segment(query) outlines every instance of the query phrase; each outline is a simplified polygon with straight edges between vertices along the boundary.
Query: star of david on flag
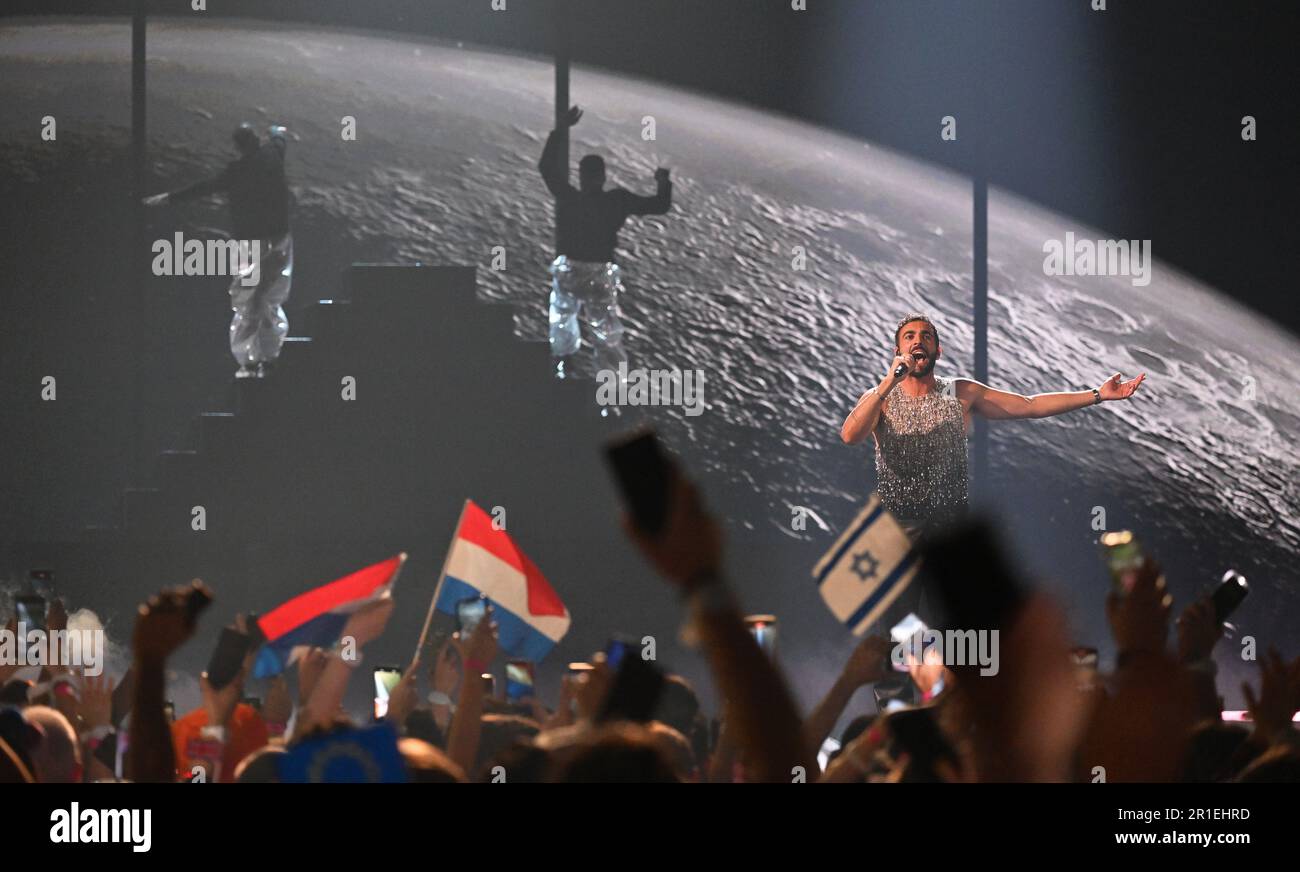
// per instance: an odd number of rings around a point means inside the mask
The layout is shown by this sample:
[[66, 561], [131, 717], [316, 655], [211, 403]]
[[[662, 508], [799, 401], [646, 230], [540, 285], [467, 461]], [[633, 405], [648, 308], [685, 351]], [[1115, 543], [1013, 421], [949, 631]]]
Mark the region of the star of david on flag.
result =
[[821, 596], [836, 618], [858, 636], [863, 635], [913, 581], [920, 565], [919, 558], [904, 530], [884, 508], [877, 494], [873, 494], [866, 506], [811, 571]]

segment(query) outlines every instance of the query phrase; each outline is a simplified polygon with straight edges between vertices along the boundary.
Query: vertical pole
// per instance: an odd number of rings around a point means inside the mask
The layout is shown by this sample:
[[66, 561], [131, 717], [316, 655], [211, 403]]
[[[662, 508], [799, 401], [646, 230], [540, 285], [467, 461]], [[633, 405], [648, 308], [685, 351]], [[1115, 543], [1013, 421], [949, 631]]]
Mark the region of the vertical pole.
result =
[[[570, 171], [569, 129], [564, 119], [570, 105], [570, 52], [571, 40], [570, 33], [569, 0], [553, 0], [554, 4], [553, 23], [554, 27], [555, 83], [555, 119], [554, 128], [558, 133], [558, 148], [557, 162], [563, 167], [566, 179]], [[558, 256], [558, 220], [556, 220], [557, 250]]]
[[[983, 384], [988, 382], [988, 201], [987, 181], [982, 161], [973, 180], [973, 277], [974, 377]], [[987, 420], [975, 415], [972, 451], [973, 484], [976, 496], [988, 496], [989, 448]]]
[[131, 81], [132, 137], [131, 153], [133, 222], [127, 272], [134, 287], [130, 305], [137, 308], [132, 337], [132, 403], [131, 416], [134, 422], [133, 448], [129, 456], [134, 459], [135, 473], [142, 470], [147, 453], [145, 449], [145, 389], [142, 379], [148, 368], [143, 358], [150, 335], [145, 322], [149, 315], [148, 296], [149, 290], [145, 208], [140, 201], [146, 194], [147, 175], [146, 82], [146, 0], [134, 0], [132, 16], [132, 77]]

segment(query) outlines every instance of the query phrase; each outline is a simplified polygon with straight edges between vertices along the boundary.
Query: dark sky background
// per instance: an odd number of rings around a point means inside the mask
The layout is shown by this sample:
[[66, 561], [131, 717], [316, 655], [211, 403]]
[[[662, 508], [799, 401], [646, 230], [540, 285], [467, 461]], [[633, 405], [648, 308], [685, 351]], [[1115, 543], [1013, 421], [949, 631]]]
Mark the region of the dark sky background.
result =
[[[807, 0], [807, 11], [792, 11], [790, 0], [568, 0], [575, 60], [744, 101], [837, 129], [964, 172], [987, 171], [989, 182], [1102, 230], [1111, 238], [1153, 239], [1154, 255], [1266, 313], [1300, 334], [1291, 262], [1300, 245], [1292, 214], [1300, 187], [1295, 165], [1300, 133], [1294, 118], [1300, 4], [1211, 0], [1108, 0], [1106, 12], [1095, 12], [1087, 0]], [[189, 0], [154, 0], [146, 5], [159, 14], [257, 17], [426, 34], [533, 52], [548, 52], [552, 44], [555, 0], [506, 0], [506, 11], [493, 11], [489, 0], [213, 0], [206, 13], [191, 12]], [[8, 11], [33, 14], [86, 11], [98, 15], [125, 13], [132, 3], [9, 0]], [[958, 119], [958, 142], [941, 142], [938, 120], [949, 113]], [[1241, 117], [1250, 113], [1258, 119], [1258, 142], [1241, 141]]]

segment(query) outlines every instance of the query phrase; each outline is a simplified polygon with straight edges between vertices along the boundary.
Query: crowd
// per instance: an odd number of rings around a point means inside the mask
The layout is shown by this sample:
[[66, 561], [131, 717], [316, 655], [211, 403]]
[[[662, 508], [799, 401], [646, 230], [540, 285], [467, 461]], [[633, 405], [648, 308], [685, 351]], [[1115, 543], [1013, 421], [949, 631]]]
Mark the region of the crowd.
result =
[[[132, 667], [118, 680], [47, 666], [37, 682], [16, 678], [13, 664], [0, 666], [0, 778], [2, 782], [173, 781], [269, 782], [331, 780], [331, 767], [295, 764], [304, 749], [327, 749], [340, 737], [365, 750], [364, 780], [450, 782], [969, 782], [1014, 781], [1295, 782], [1300, 779], [1300, 743], [1292, 718], [1300, 707], [1300, 658], [1287, 662], [1273, 649], [1260, 655], [1258, 685], [1244, 687], [1250, 723], [1224, 723], [1212, 656], [1223, 630], [1207, 597], [1184, 607], [1169, 640], [1173, 604], [1159, 568], [1149, 560], [1125, 578], [1128, 595], [1111, 594], [1104, 605], [1119, 656], [1108, 674], [1076, 660], [1061, 607], [1043, 593], [1026, 595], [1001, 625], [1000, 666], [986, 676], [975, 666], [949, 666], [931, 652], [905, 658], [906, 673], [890, 670], [891, 639], [868, 635], [856, 646], [827, 694], [806, 717], [801, 714], [776, 662], [756, 643], [722, 575], [723, 553], [719, 529], [691, 483], [677, 479], [665, 530], [651, 538], [628, 525], [628, 534], [680, 598], [723, 703], [716, 719], [707, 715], [690, 683], [676, 674], [647, 682], [630, 655], [616, 668], [599, 652], [588, 669], [565, 676], [553, 708], [536, 699], [510, 703], [496, 697], [480, 677], [499, 655], [496, 624], [490, 615], [467, 634], [454, 634], [429, 664], [412, 663], [391, 692], [387, 713], [377, 725], [355, 723], [341, 705], [362, 658], [315, 648], [288, 675], [271, 679], [258, 708], [242, 701], [256, 653], [251, 649], [237, 677], [217, 688], [202, 676], [203, 705], [173, 721], [165, 702], [169, 658], [191, 637], [212, 594], [201, 582], [160, 592], [139, 608], [131, 643]], [[384, 632], [394, 604], [385, 597], [352, 613], [340, 635], [361, 651]], [[857, 695], [868, 686], [893, 690], [874, 694], [879, 708], [851, 720], [822, 766], [818, 753]], [[52, 631], [65, 619], [57, 602], [48, 615]]]

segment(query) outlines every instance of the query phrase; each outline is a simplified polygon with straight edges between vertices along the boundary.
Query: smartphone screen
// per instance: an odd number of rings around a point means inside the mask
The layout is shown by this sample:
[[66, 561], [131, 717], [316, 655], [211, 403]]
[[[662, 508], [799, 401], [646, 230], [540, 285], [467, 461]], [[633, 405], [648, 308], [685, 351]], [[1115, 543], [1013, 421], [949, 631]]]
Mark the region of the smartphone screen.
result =
[[506, 666], [506, 700], [512, 703], [519, 703], [530, 699], [534, 696], [535, 664], [526, 660], [511, 659]]
[[1123, 576], [1140, 568], [1144, 561], [1144, 554], [1140, 543], [1131, 531], [1126, 530], [1104, 533], [1100, 540], [1105, 560], [1116, 592], [1122, 595], [1128, 593]]
[[605, 451], [607, 460], [637, 528], [649, 536], [657, 536], [662, 532], [666, 523], [672, 483], [676, 473], [673, 463], [663, 451], [653, 431], [641, 431], [608, 444]]
[[45, 630], [46, 608], [46, 601], [43, 597], [35, 595], [21, 595], [15, 598], [16, 615], [18, 622], [24, 624], [28, 630], [32, 629]]
[[461, 599], [457, 605], [457, 614], [462, 638], [468, 637], [474, 630], [486, 614], [487, 598], [481, 595]]
[[1217, 623], [1223, 623], [1244, 600], [1249, 592], [1249, 588], [1245, 577], [1230, 569], [1223, 576], [1212, 597]]
[[375, 667], [373, 675], [375, 689], [374, 698], [374, 720], [381, 720], [387, 715], [390, 696], [393, 689], [398, 683], [402, 676], [402, 670], [395, 666]]

